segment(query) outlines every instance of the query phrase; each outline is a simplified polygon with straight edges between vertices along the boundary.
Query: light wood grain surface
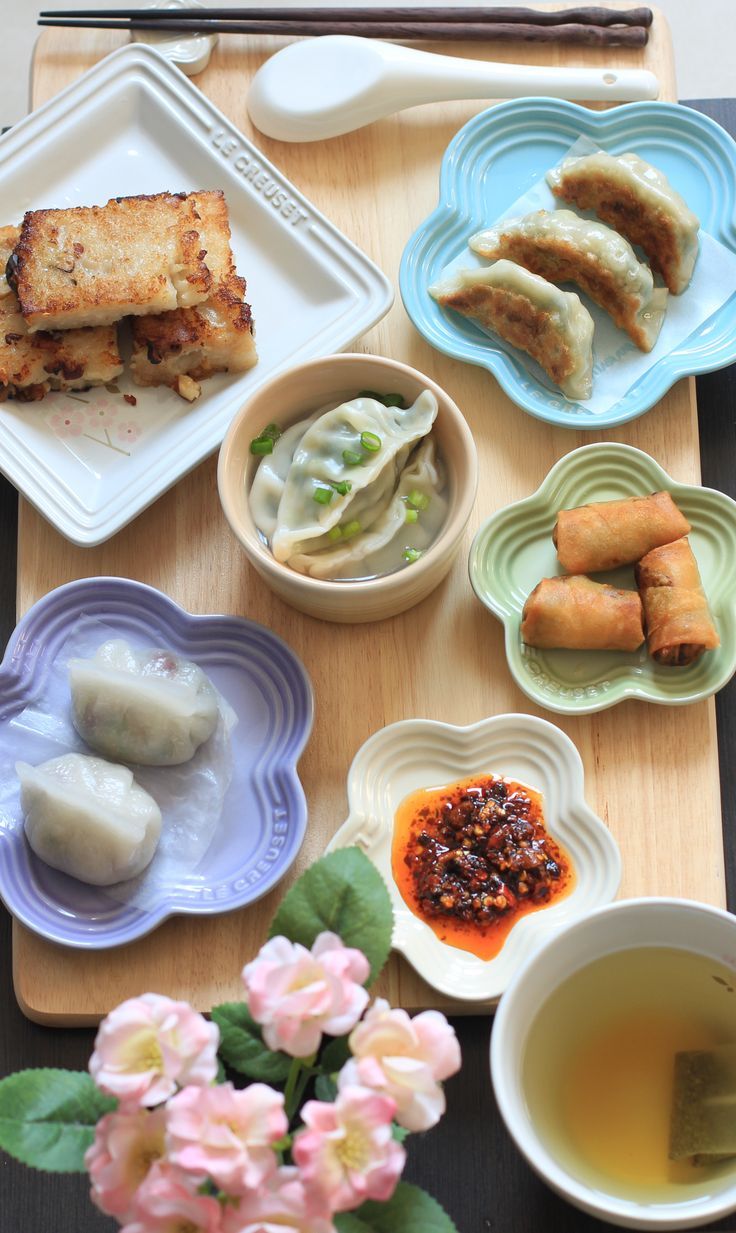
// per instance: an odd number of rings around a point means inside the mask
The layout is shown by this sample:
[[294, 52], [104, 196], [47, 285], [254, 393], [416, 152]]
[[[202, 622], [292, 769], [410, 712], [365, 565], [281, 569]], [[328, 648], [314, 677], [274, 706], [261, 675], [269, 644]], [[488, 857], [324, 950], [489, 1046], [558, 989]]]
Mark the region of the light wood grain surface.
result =
[[[563, 727], [582, 752], [588, 802], [606, 821], [621, 845], [625, 870], [622, 895], [673, 894], [724, 905], [725, 897], [715, 722], [713, 701], [679, 709], [628, 702], [595, 716], [573, 720], [536, 710], [515, 686], [506, 667], [501, 626], [474, 598], [467, 577], [467, 547], [480, 522], [497, 509], [534, 491], [552, 464], [571, 449], [597, 439], [623, 440], [648, 451], [680, 482], [700, 480], [694, 382], [682, 381], [646, 416], [623, 428], [597, 435], [554, 428], [528, 417], [507, 399], [488, 373], [438, 355], [414, 331], [398, 298], [389, 316], [356, 344], [358, 349], [404, 359], [442, 384], [465, 412], [478, 445], [481, 481], [465, 547], [446, 582], [421, 606], [391, 621], [362, 627], [334, 627], [303, 616], [276, 600], [249, 566], [227, 528], [217, 500], [215, 458], [202, 465], [115, 538], [97, 549], [78, 549], [64, 540], [24, 501], [20, 513], [18, 613], [54, 587], [75, 578], [105, 574], [128, 576], [159, 587], [192, 612], [231, 612], [261, 621], [285, 638], [306, 663], [317, 698], [316, 726], [300, 767], [309, 806], [309, 828], [294, 874], [317, 858], [346, 815], [345, 775], [356, 750], [371, 733], [389, 722], [417, 715], [465, 725], [486, 716], [514, 710], [541, 714]], [[444, 148], [461, 125], [485, 106], [480, 101], [424, 106], [322, 145], [287, 145], [267, 140], [250, 128], [245, 107], [247, 83], [257, 68], [284, 40], [226, 36], [196, 83], [328, 216], [396, 281], [401, 252], [408, 236], [436, 203], [439, 165]], [[91, 1022], [125, 997], [148, 989], [192, 999], [202, 1009], [239, 994], [239, 971], [261, 942], [285, 884], [251, 908], [215, 919], [173, 919], [152, 935], [122, 950], [87, 955], [50, 945], [16, 924], [14, 938], [15, 986], [20, 1005], [34, 1019], [61, 1024]], [[650, 44], [641, 51], [498, 46], [435, 48], [456, 55], [529, 63], [614, 64], [650, 68], [659, 75], [662, 98], [676, 99], [669, 33], [657, 11]], [[35, 58], [34, 105], [40, 104], [125, 40], [125, 34], [48, 31], [41, 36]], [[396, 957], [382, 979], [382, 993], [406, 1007], [449, 1005]]]

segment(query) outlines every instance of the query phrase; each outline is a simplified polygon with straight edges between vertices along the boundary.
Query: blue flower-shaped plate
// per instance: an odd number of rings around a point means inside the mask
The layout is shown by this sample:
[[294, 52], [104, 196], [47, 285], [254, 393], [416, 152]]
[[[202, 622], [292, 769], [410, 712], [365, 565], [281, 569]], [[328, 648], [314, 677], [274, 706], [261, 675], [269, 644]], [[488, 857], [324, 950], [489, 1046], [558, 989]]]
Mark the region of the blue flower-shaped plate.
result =
[[[599, 113], [565, 101], [546, 98], [524, 98], [498, 104], [475, 117], [460, 130], [446, 150], [441, 169], [439, 205], [410, 238], [401, 259], [400, 288], [405, 308], [415, 327], [433, 347], [453, 357], [489, 369], [512, 400], [539, 419], [577, 429], [603, 429], [634, 419], [653, 406], [680, 377], [718, 369], [736, 360], [736, 294], [684, 341], [650, 367], [610, 409], [595, 414], [542, 384], [513, 350], [505, 350], [470, 321], [440, 307], [426, 290], [465, 249], [469, 236], [493, 223], [553, 167], [582, 135], [614, 155], [631, 150], [663, 171], [701, 220], [702, 229], [736, 253], [736, 143], [715, 121], [680, 105], [658, 102], [632, 103]], [[595, 380], [605, 381], [605, 372]]]
[[197, 662], [235, 713], [238, 722], [232, 731], [232, 774], [214, 837], [194, 870], [165, 878], [146, 899], [145, 907], [126, 902], [119, 883], [114, 895], [105, 888], [87, 885], [50, 867], [35, 856], [25, 840], [17, 791], [0, 803], [0, 894], [10, 912], [30, 929], [52, 941], [84, 949], [108, 949], [144, 936], [172, 914], [212, 915], [247, 906], [268, 892], [287, 872], [299, 852], [306, 828], [307, 808], [296, 767], [312, 728], [313, 696], [307, 673], [293, 651], [268, 629], [248, 620], [230, 616], [190, 615], [158, 590], [124, 578], [104, 577], [72, 582], [47, 594], [24, 615], [10, 640], [0, 671], [0, 755], [6, 726], [42, 693], [49, 673], [63, 663], [65, 641], [81, 616], [99, 620], [114, 635], [141, 647], [164, 647]]

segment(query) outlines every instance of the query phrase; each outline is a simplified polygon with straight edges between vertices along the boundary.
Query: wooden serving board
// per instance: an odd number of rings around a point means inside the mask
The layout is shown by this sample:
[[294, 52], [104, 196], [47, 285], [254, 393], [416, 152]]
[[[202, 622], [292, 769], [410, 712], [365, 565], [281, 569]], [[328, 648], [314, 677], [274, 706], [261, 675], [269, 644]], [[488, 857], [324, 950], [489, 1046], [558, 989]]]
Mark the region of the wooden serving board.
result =
[[[467, 578], [467, 551], [476, 528], [491, 512], [536, 490], [553, 462], [575, 447], [608, 437], [646, 449], [680, 482], [700, 480], [694, 382], [681, 380], [651, 413], [612, 433], [576, 433], [536, 421], [511, 404], [488, 373], [435, 353], [411, 327], [398, 296], [393, 310], [356, 348], [405, 360], [443, 385], [464, 411], [478, 444], [481, 477], [477, 503], [464, 546], [449, 577], [422, 605], [393, 620], [365, 626], [334, 626], [305, 617], [276, 599], [246, 561], [226, 525], [217, 497], [215, 457], [203, 464], [111, 541], [95, 549], [79, 549], [60, 537], [30, 505], [20, 502], [18, 614], [55, 586], [83, 576], [124, 575], [157, 586], [190, 611], [234, 613], [265, 623], [286, 639], [304, 661], [316, 690], [315, 730], [299, 767], [309, 804], [309, 828], [294, 874], [317, 858], [346, 815], [346, 772], [362, 741], [383, 725], [417, 715], [463, 725], [497, 713], [520, 710], [545, 715], [566, 730], [582, 753], [589, 804], [606, 820], [621, 845], [625, 870], [622, 895], [669, 894], [725, 904], [718, 763], [713, 701], [678, 709], [629, 702], [579, 721], [536, 710], [513, 684], [505, 663], [502, 626], [475, 600]], [[265, 58], [283, 44], [283, 39], [225, 36], [196, 84], [351, 238], [396, 281], [401, 252], [409, 235], [436, 203], [440, 158], [457, 129], [486, 105], [479, 101], [423, 106], [321, 145], [290, 145], [268, 141], [250, 127], [245, 106], [248, 80]], [[14, 983], [20, 1006], [34, 1020], [62, 1025], [89, 1024], [126, 997], [149, 989], [191, 1000], [203, 1009], [240, 995], [239, 972], [264, 939], [269, 920], [284, 889], [284, 883], [266, 899], [240, 912], [210, 919], [177, 918], [128, 948], [86, 955], [50, 944], [15, 924]], [[659, 75], [662, 99], [676, 99], [671, 43], [665, 18], [656, 10], [650, 43], [640, 51], [489, 44], [437, 47], [450, 54], [509, 61], [645, 67]], [[128, 36], [109, 33], [46, 31], [39, 40], [34, 63], [33, 105], [49, 98]], [[410, 1008], [450, 1005], [394, 956], [380, 988], [392, 1002]]]

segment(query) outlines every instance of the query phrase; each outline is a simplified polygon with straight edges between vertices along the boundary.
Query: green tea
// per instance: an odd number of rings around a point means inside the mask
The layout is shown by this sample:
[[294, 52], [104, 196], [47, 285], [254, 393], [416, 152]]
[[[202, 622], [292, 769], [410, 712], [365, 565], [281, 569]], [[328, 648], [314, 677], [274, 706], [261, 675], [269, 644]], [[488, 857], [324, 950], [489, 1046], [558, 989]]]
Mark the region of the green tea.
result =
[[736, 971], [704, 957], [681, 950], [643, 947], [609, 954], [582, 969], [560, 985], [540, 1009], [529, 1031], [523, 1065], [524, 1090], [529, 1114], [545, 1146], [562, 1167], [585, 1184], [637, 1202], [675, 1202], [714, 1193], [734, 1177], [736, 1159], [705, 1165], [668, 1158], [674, 1090], [675, 1055], [684, 1051], [707, 1050], [736, 1041]]

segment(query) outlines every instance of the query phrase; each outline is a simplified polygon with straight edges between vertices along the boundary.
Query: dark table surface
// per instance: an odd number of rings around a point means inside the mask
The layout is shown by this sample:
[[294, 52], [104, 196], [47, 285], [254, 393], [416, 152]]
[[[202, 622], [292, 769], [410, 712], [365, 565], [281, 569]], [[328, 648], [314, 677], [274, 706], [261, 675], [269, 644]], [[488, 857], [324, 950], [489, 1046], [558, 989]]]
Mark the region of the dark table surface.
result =
[[[447, 1084], [448, 1113], [440, 1125], [428, 1134], [411, 1138], [405, 1179], [420, 1183], [444, 1205], [461, 1233], [588, 1233], [608, 1227], [576, 1210], [552, 1194], [528, 1168], [505, 1131], [493, 1099], [488, 1061], [491, 1020], [485, 1015], [453, 1020], [463, 1051], [463, 1071]], [[0, 1155], [0, 1233], [109, 1233], [118, 1226], [90, 1206], [86, 1176], [42, 1175]], [[92, 1029], [66, 1030], [40, 1027], [24, 1019], [12, 996], [11, 919], [0, 906], [0, 987], [6, 990], [0, 1009], [0, 1076], [31, 1065], [85, 1069], [94, 1036]], [[736, 366], [697, 379], [703, 484], [736, 496]], [[736, 911], [736, 778], [731, 753], [736, 747], [736, 678], [716, 698], [729, 910]], [[15, 580], [17, 501], [15, 490], [0, 476], [0, 645], [4, 645], [15, 623]], [[736, 137], [736, 100], [709, 100], [688, 103], [714, 118]], [[736, 1216], [707, 1227], [724, 1233], [736, 1233]]]

